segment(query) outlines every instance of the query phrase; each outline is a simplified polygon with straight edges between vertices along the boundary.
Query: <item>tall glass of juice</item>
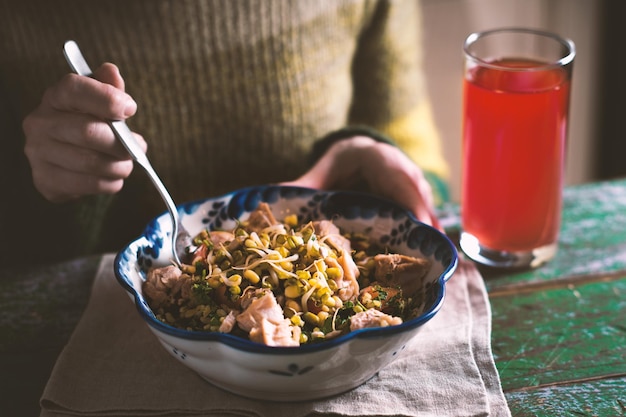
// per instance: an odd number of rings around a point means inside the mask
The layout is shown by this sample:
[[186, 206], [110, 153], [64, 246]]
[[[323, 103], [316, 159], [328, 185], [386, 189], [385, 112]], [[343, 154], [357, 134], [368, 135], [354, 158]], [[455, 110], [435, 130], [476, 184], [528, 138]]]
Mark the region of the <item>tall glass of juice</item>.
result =
[[464, 44], [465, 65], [463, 86], [462, 179], [461, 202], [462, 228], [460, 246], [467, 256], [479, 263], [493, 267], [514, 268], [534, 268], [553, 258], [557, 251], [560, 225], [562, 193], [570, 90], [575, 50], [573, 42], [551, 33], [521, 28], [506, 28], [470, 34]]

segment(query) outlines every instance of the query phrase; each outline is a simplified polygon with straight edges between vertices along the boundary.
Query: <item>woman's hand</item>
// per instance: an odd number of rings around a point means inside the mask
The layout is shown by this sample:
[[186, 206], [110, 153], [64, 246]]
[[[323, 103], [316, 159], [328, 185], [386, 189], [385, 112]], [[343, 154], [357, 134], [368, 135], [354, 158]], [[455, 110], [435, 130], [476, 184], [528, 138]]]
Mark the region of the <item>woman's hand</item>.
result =
[[357, 184], [365, 182], [371, 192], [393, 200], [412, 211], [420, 221], [440, 229], [439, 223], [433, 211], [433, 197], [431, 188], [419, 167], [399, 149], [391, 145], [363, 136], [357, 136], [352, 138], [341, 140], [331, 146], [328, 150], [308, 172], [294, 181], [285, 184], [321, 189], [349, 189]]
[[[123, 120], [133, 115], [137, 107], [133, 99], [124, 92], [124, 81], [115, 65], [106, 63], [94, 72], [94, 79], [73, 74], [66, 75], [56, 84], [47, 89], [39, 106], [24, 119], [23, 126], [26, 139], [24, 151], [30, 163], [34, 185], [45, 198], [53, 202], [61, 202], [77, 198], [83, 195], [118, 192], [133, 169], [133, 163], [127, 151], [115, 137], [105, 120]], [[142, 137], [134, 134], [144, 150], [148, 147]]]

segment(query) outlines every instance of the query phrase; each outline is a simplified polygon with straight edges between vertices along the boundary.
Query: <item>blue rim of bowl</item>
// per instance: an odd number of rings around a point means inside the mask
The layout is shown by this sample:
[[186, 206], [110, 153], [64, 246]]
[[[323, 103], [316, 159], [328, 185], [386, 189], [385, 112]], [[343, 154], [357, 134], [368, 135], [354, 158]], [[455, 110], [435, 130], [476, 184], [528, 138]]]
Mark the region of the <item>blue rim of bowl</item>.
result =
[[[436, 229], [419, 221], [410, 211], [400, 208], [410, 220], [424, 227], [428, 228], [448, 245], [451, 253], [451, 259], [437, 280], [437, 293], [431, 306], [417, 317], [395, 326], [368, 328], [352, 331], [332, 339], [303, 345], [296, 347], [283, 347], [269, 346], [248, 340], [228, 333], [193, 331], [185, 330], [171, 326], [157, 319], [143, 296], [130, 284], [120, 266], [124, 254], [134, 246], [140, 246], [142, 242], [149, 242], [143, 235], [130, 242], [116, 256], [114, 262], [114, 273], [119, 284], [133, 297], [135, 305], [142, 319], [154, 329], [171, 336], [193, 341], [210, 341], [219, 342], [235, 349], [248, 352], [281, 355], [291, 355], [317, 352], [336, 347], [354, 339], [383, 338], [394, 334], [406, 332], [424, 324], [434, 317], [441, 308], [445, 298], [445, 284], [452, 277], [458, 265], [458, 253], [455, 246], [447, 236]], [[307, 191], [327, 194], [356, 195], [363, 196], [363, 193], [348, 191], [328, 191], [308, 189], [304, 187], [284, 186], [266, 186], [250, 187], [238, 190], [216, 197], [184, 203], [178, 206], [181, 211], [205, 202], [269, 187]], [[399, 207], [396, 202], [368, 194], [367, 197], [395, 207]], [[167, 213], [162, 213], [151, 221], [153, 222]]]

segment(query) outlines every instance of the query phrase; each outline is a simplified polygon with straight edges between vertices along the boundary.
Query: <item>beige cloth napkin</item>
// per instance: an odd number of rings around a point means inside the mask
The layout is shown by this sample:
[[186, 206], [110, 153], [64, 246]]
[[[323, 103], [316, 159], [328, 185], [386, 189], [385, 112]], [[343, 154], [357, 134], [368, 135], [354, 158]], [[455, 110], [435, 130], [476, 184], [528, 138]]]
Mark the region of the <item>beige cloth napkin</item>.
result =
[[347, 393], [329, 399], [294, 403], [265, 402], [243, 398], [214, 387], [179, 363], [164, 350], [140, 318], [127, 294], [113, 276], [113, 255], [106, 255], [102, 260], [85, 313], [56, 363], [41, 400], [42, 416], [242, 416], [295, 417], [327, 415], [350, 416], [510, 416], [492, 355], [490, 343], [491, 325], [491, 311], [482, 277], [471, 264], [462, 262], [447, 284], [447, 292], [443, 307], [396, 360], [363, 385]]

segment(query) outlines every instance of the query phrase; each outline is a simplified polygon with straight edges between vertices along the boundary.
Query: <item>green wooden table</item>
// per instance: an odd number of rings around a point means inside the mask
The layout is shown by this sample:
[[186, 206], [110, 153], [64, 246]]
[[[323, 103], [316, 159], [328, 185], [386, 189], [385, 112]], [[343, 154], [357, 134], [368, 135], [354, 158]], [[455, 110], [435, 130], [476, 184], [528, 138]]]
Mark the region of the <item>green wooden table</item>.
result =
[[[503, 389], [513, 416], [626, 416], [626, 179], [566, 188], [564, 195], [563, 221], [558, 254], [552, 261], [536, 270], [513, 273], [501, 273], [483, 270], [492, 308], [492, 347]], [[450, 207], [452, 218], [458, 219], [457, 207]], [[451, 236], [458, 230], [452, 225]]]
[[[513, 273], [483, 272], [490, 297], [493, 317], [492, 346], [503, 389], [513, 416], [626, 416], [626, 179], [567, 188], [564, 197], [564, 214], [559, 252], [554, 260], [536, 270]], [[0, 416], [39, 416], [38, 401], [57, 356], [66, 342], [84, 309], [99, 260], [97, 256], [47, 266], [0, 269]], [[458, 231], [458, 207], [451, 204], [441, 212], [453, 238]]]

